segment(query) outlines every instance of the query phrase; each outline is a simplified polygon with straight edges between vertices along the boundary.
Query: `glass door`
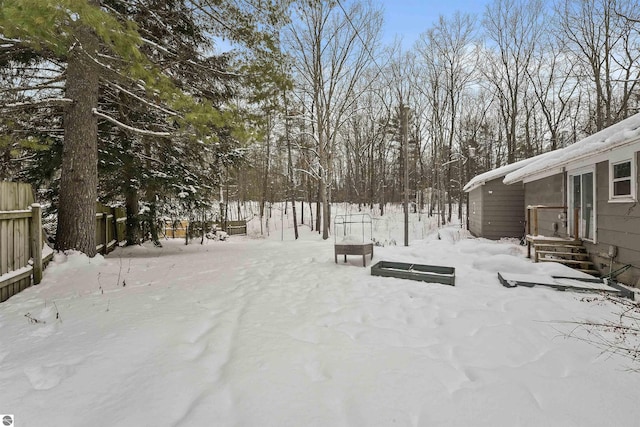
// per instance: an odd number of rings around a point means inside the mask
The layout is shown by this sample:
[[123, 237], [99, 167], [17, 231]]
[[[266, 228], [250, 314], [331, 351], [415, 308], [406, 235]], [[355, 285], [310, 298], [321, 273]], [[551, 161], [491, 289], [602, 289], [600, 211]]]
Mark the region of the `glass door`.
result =
[[569, 213], [570, 223], [570, 230], [574, 230], [574, 215], [575, 209], [578, 209], [578, 226], [579, 238], [593, 241], [595, 236], [595, 215], [594, 172], [587, 172], [580, 174], [570, 175], [570, 184], [571, 188], [569, 206], [572, 207], [572, 212]]

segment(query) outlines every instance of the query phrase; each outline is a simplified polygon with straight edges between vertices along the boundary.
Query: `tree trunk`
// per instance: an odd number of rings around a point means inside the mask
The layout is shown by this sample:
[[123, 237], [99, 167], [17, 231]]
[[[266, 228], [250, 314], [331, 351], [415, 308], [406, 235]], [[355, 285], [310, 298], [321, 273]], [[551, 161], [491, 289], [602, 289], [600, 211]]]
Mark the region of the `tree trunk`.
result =
[[459, 170], [458, 185], [458, 191], [459, 189], [458, 198], [458, 217], [462, 226], [463, 216], [463, 201], [464, 197], [463, 184], [463, 170], [463, 162], [461, 156], [459, 159], [459, 165], [458, 172]]
[[[158, 247], [163, 247], [159, 239], [156, 223], [157, 216], [156, 201], [156, 197], [155, 193], [151, 193], [149, 200], [149, 229], [152, 241], [154, 245]], [[185, 233], [186, 238], [188, 243], [188, 228]]]
[[[84, 27], [78, 31], [78, 42], [69, 53], [66, 79], [65, 96], [73, 101], [64, 112], [64, 146], [63, 150], [57, 225], [56, 246], [58, 250], [75, 249], [91, 257], [96, 255], [96, 209], [98, 176], [97, 171], [97, 119], [92, 110], [98, 106], [99, 82], [98, 74], [90, 57], [98, 50], [98, 38], [89, 28]], [[90, 3], [97, 5], [97, 0], [91, 0]]]
[[297, 240], [299, 236], [296, 212], [295, 196], [296, 194], [294, 175], [294, 170], [292, 156], [290, 135], [289, 116], [289, 110], [287, 101], [286, 92], [283, 95], [286, 116], [285, 121], [286, 140], [287, 146], [288, 163], [289, 185], [290, 198], [292, 206], [292, 210], [294, 227], [294, 232], [295, 240]]
[[125, 196], [126, 214], [126, 241], [128, 246], [139, 244], [139, 222], [138, 217], [139, 207], [138, 192], [133, 188], [127, 187]]
[[262, 191], [260, 205], [260, 214], [261, 228], [262, 226], [262, 222], [265, 216], [265, 204], [267, 200], [268, 194], [269, 173], [270, 169], [270, 141], [271, 119], [270, 114], [267, 118], [267, 132], [265, 141], [266, 145], [265, 161], [263, 178], [262, 187]]
[[322, 201], [322, 210], [323, 222], [322, 220], [323, 225], [322, 232], [323, 240], [327, 240], [329, 238], [330, 216], [330, 208], [327, 187], [326, 183], [321, 179], [321, 190], [320, 197]]
[[[148, 186], [146, 192], [146, 198], [149, 206], [148, 219], [147, 217], [150, 236], [155, 247], [163, 247], [158, 236], [156, 224], [156, 218], [157, 210], [156, 206], [157, 190], [157, 186], [156, 182], [152, 180]], [[147, 138], [143, 138], [143, 143], [146, 157], [147, 167], [149, 169], [151, 168], [150, 159], [152, 158], [151, 153], [151, 143]]]
[[322, 180], [318, 180], [318, 189], [316, 205], [316, 229], [319, 235], [321, 232], [321, 194]]
[[295, 240], [297, 240], [299, 236], [296, 212], [295, 198], [295, 184], [294, 179], [292, 157], [291, 148], [291, 144], [288, 136], [289, 134], [287, 129], [287, 142], [288, 158], [289, 180], [289, 185], [290, 199], [292, 206], [292, 210], [294, 226], [294, 232]]

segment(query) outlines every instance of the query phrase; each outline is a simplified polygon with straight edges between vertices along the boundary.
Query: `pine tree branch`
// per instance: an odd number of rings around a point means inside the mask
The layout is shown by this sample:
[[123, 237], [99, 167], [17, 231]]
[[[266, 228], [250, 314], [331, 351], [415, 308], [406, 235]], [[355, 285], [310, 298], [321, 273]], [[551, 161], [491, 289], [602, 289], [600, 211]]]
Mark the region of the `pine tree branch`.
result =
[[177, 112], [169, 110], [157, 104], [151, 102], [118, 85], [118, 84], [108, 81], [107, 80], [107, 84], [122, 92], [123, 92], [132, 97], [147, 105], [165, 113], [171, 116], [180, 116]]
[[93, 114], [108, 121], [122, 129], [130, 131], [138, 134], [150, 136], [165, 137], [169, 137], [172, 135], [168, 132], [159, 132], [136, 128], [122, 123], [114, 118], [102, 113], [98, 111], [94, 108], [92, 110]]
[[44, 83], [32, 86], [27, 86], [13, 87], [5, 89], [1, 89], [0, 93], [17, 92], [34, 91], [46, 89], [60, 89], [60, 90], [64, 89], [63, 87], [54, 85], [54, 84], [65, 80], [65, 75], [63, 74], [55, 78], [48, 80]]
[[8, 38], [1, 35], [0, 36], [0, 42], [5, 43], [18, 44], [22, 43], [22, 40], [13, 38]]
[[32, 107], [41, 107], [62, 106], [67, 105], [74, 102], [73, 100], [66, 98], [46, 98], [44, 99], [26, 102], [21, 102], [6, 104], [0, 107], [0, 111], [3, 110], [7, 110], [24, 109]]
[[[236, 77], [243, 77], [242, 74], [232, 72], [224, 71], [217, 69], [201, 64], [197, 62], [192, 59], [189, 59], [185, 62], [203, 70], [210, 71], [214, 73], [219, 76]], [[179, 58], [178, 53], [174, 52], [159, 44], [145, 37], [142, 37], [141, 40], [145, 43], [152, 46], [157, 49], [162, 51], [166, 54], [175, 58]]]

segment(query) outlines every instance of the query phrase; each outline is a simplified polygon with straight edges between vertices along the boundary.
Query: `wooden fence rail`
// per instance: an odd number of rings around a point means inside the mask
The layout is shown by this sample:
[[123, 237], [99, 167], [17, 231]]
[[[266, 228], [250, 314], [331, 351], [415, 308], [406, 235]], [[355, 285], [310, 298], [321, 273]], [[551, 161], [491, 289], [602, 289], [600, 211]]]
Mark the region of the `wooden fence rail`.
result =
[[[45, 244], [42, 228], [42, 211], [40, 205], [34, 202], [33, 192], [30, 185], [12, 182], [0, 182], [0, 303], [30, 286], [40, 283], [42, 278], [43, 266], [52, 259], [54, 252]], [[125, 239], [126, 227], [126, 212], [124, 208], [112, 208], [98, 204], [96, 218], [96, 240], [97, 250], [104, 255], [114, 249], [119, 243]]]
[[163, 225], [163, 233], [166, 238], [184, 238], [188, 232], [190, 239], [211, 231], [224, 231], [229, 235], [247, 235], [247, 220], [242, 220], [221, 222], [213, 221], [198, 221], [178, 220], [172, 221], [166, 220]]
[[[531, 259], [531, 247], [533, 242], [539, 234], [539, 211], [548, 210], [559, 210], [566, 220], [569, 209], [565, 206], [554, 206], [536, 205], [536, 206], [527, 206], [527, 233], [526, 237], [527, 245], [527, 257]], [[569, 235], [569, 231], [567, 228], [567, 236], [562, 236], [566, 238], [571, 237], [575, 240], [579, 240], [579, 222], [580, 208], [574, 208], [573, 213], [573, 228], [572, 235]]]
[[[537, 236], [539, 229], [538, 225], [539, 210], [559, 210], [566, 217], [568, 210], [567, 206], [549, 206], [540, 205], [536, 206], [527, 206], [527, 235]], [[579, 218], [580, 208], [574, 208], [573, 215], [573, 233], [572, 237], [576, 240], [579, 239]]]
[[51, 259], [53, 252], [48, 250], [43, 258], [43, 249], [44, 243], [42, 229], [42, 218], [40, 205], [34, 202], [32, 191], [30, 185], [11, 182], [0, 182], [0, 303], [28, 287], [41, 281], [42, 275], [43, 263]]
[[99, 253], [106, 254], [114, 250], [118, 244], [126, 239], [126, 208], [117, 207], [108, 207], [98, 203], [96, 211], [96, 249]]

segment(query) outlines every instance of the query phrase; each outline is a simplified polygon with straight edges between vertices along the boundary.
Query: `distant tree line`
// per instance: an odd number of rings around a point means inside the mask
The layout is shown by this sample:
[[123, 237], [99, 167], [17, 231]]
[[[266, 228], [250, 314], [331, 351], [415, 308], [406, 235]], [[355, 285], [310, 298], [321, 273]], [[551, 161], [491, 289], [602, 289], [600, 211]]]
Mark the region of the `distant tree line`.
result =
[[[92, 253], [95, 200], [126, 205], [130, 243], [138, 240], [139, 221], [150, 221], [168, 209], [212, 209], [212, 200], [260, 201], [260, 221], [266, 220], [268, 202], [305, 201], [299, 220], [326, 237], [330, 235], [331, 203], [345, 201], [376, 209], [383, 215], [386, 203], [402, 201], [404, 168], [408, 168], [412, 206], [447, 223], [464, 202], [463, 185], [475, 174], [567, 145], [638, 112], [640, 67], [640, 3], [634, 0], [494, 0], [480, 17], [461, 13], [441, 17], [423, 32], [414, 46], [404, 49], [399, 39], [390, 45], [382, 45], [383, 13], [375, 3], [367, 0], [228, 1], [198, 0], [0, 0], [0, 179], [18, 179], [33, 183], [58, 213], [57, 246]], [[217, 48], [225, 39], [234, 49], [222, 54]], [[406, 142], [401, 135], [404, 113], [408, 123]]]
[[[499, 166], [563, 147], [638, 112], [640, 68], [640, 4], [634, 0], [494, 0], [479, 17], [461, 13], [441, 17], [425, 30], [412, 48], [403, 48], [399, 39], [389, 47], [381, 44], [382, 13], [374, 3], [366, 1], [350, 2], [340, 0], [325, 2], [309, 1], [296, 3], [291, 24], [283, 30], [283, 50], [287, 53], [294, 84], [290, 96], [288, 117], [296, 117], [289, 132], [307, 165], [306, 174], [299, 176], [299, 189], [309, 178], [313, 179], [307, 197], [327, 206], [333, 201], [345, 201], [375, 207], [382, 213], [386, 202], [401, 202], [403, 193], [403, 156], [401, 132], [401, 109], [409, 108], [408, 150], [409, 192], [415, 207], [440, 218], [441, 223], [451, 222], [456, 207], [461, 217], [464, 198], [462, 187], [474, 175]], [[329, 217], [321, 229], [326, 238]]]

